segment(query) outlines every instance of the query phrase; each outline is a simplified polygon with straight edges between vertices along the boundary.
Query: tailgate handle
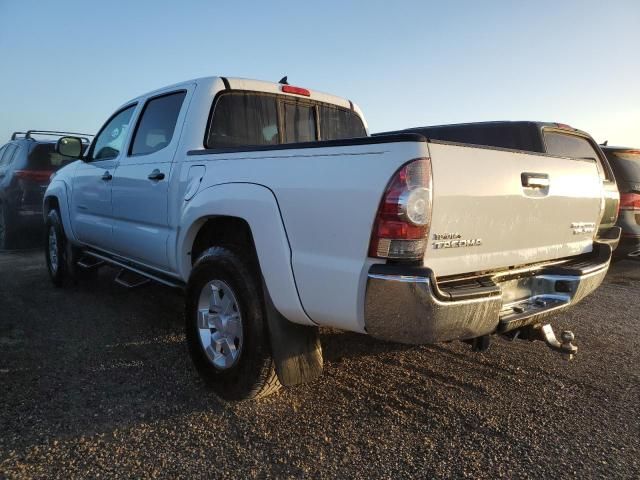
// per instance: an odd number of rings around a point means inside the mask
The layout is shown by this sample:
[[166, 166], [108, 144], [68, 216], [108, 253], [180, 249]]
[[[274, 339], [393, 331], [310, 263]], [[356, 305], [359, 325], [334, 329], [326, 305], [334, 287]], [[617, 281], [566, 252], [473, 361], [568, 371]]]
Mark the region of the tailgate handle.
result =
[[521, 174], [522, 186], [532, 188], [548, 188], [550, 184], [549, 175], [541, 173], [531, 173], [525, 172]]

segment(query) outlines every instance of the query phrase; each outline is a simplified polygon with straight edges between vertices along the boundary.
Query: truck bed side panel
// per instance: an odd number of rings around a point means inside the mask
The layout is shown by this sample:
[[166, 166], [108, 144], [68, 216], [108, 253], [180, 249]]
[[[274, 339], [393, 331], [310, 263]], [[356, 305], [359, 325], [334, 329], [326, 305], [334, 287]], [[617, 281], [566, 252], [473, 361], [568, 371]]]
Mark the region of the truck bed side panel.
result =
[[206, 175], [202, 182], [203, 187], [230, 182], [254, 183], [267, 186], [276, 197], [292, 252], [291, 262], [296, 284], [304, 310], [313, 321], [321, 325], [356, 331], [364, 331], [363, 302], [367, 271], [370, 265], [384, 260], [368, 258], [368, 249], [373, 222], [382, 196], [388, 182], [399, 167], [410, 159], [427, 156], [427, 142], [398, 142], [324, 148], [290, 149], [188, 156], [187, 162], [206, 163]]

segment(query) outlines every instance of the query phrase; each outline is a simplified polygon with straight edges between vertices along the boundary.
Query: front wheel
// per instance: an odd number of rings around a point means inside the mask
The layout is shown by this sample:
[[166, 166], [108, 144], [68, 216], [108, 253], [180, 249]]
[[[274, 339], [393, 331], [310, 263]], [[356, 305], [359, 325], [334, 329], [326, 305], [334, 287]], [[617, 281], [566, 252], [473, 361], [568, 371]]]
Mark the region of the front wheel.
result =
[[54, 285], [58, 287], [62, 286], [68, 281], [72, 279], [72, 260], [71, 255], [67, 246], [67, 242], [61, 220], [57, 210], [51, 210], [48, 215], [45, 222], [46, 233], [45, 238], [45, 257], [49, 275]]
[[197, 260], [188, 283], [185, 314], [186, 320], [186, 336], [190, 353], [198, 371], [207, 384], [221, 397], [227, 400], [239, 400], [263, 397], [280, 389], [271, 353], [264, 309], [256, 274], [236, 254], [222, 247], [214, 247], [205, 251]]

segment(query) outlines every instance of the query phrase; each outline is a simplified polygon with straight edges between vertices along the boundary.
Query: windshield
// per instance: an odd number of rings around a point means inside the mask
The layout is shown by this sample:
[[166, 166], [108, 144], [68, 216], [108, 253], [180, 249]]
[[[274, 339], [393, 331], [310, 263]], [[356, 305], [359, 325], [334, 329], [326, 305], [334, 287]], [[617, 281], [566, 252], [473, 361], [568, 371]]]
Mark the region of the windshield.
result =
[[[61, 155], [55, 152], [55, 143], [40, 143], [33, 146], [28, 157], [28, 168], [35, 170], [57, 170], [62, 167], [75, 160], [75, 159]], [[86, 149], [85, 145], [82, 150]]]
[[634, 182], [640, 182], [640, 150], [632, 150], [630, 151], [605, 151], [606, 155], [609, 160], [611, 166], [618, 181]]

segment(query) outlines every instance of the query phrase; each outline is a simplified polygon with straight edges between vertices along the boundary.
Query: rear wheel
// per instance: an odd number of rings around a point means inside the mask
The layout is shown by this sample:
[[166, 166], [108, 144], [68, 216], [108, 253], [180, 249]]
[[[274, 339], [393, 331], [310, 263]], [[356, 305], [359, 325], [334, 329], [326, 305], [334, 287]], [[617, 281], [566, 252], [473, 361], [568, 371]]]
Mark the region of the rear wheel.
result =
[[10, 225], [8, 218], [8, 213], [3, 204], [0, 203], [0, 250], [12, 248], [13, 246], [13, 237]]
[[198, 371], [207, 384], [221, 397], [228, 400], [239, 400], [263, 397], [277, 391], [280, 387], [271, 353], [264, 309], [256, 274], [236, 254], [225, 248], [214, 247], [205, 251], [196, 262], [188, 284], [185, 313], [186, 321], [186, 335], [190, 353]]

